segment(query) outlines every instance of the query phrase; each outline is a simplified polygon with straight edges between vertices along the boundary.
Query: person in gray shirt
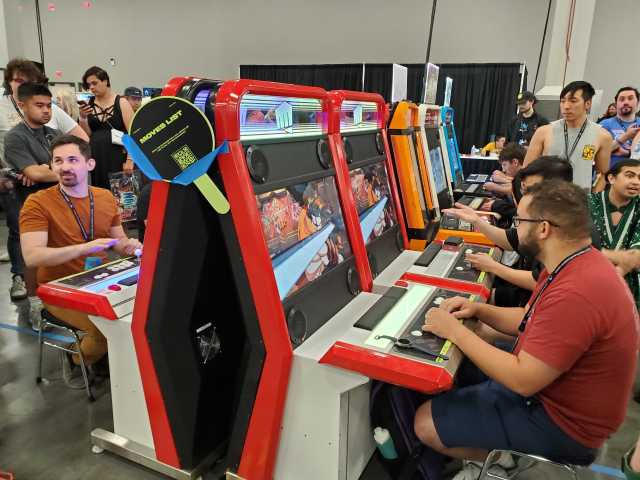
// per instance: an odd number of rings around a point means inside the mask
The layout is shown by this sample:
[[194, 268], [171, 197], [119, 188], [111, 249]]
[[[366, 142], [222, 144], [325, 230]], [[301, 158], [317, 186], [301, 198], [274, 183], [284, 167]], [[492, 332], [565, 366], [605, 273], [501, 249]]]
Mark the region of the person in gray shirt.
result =
[[[10, 130], [5, 137], [4, 159], [7, 165], [22, 175], [21, 181], [17, 183], [15, 191], [20, 208], [29, 194], [58, 182], [58, 176], [49, 168], [50, 158], [49, 146], [54, 137], [60, 134], [58, 130], [45, 126], [51, 117], [51, 102], [52, 94], [44, 84], [24, 83], [18, 89], [19, 106], [23, 113], [23, 121]], [[30, 320], [34, 329], [39, 329], [42, 304], [36, 294], [37, 283], [34, 268], [25, 268], [24, 275], [30, 306]]]

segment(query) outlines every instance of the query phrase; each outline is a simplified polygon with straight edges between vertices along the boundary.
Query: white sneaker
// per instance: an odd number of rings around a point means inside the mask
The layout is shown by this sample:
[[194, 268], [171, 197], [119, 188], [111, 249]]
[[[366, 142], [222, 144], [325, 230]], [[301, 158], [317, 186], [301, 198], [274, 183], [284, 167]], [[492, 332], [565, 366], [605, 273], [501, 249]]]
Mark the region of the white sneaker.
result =
[[9, 256], [8, 251], [4, 251], [0, 253], [0, 263], [6, 263], [10, 261], [10, 257]]
[[16, 300], [24, 300], [27, 296], [27, 292], [26, 285], [22, 276], [17, 274], [12, 276], [12, 284], [10, 288], [10, 299], [15, 301]]
[[[470, 461], [464, 461], [464, 467], [454, 476], [452, 480], [478, 480], [483, 467], [482, 462]], [[496, 478], [501, 478], [507, 480], [510, 478], [506, 469], [501, 466], [499, 463], [494, 464], [489, 467], [488, 472]]]
[[60, 351], [62, 367], [62, 377], [66, 386], [72, 389], [79, 390], [85, 388], [84, 378], [80, 367], [73, 362], [70, 354], [64, 351]]
[[43, 307], [42, 301], [37, 297], [29, 297], [30, 309], [29, 317], [30, 319], [32, 329], [37, 332], [40, 331], [42, 316], [41, 318], [41, 314]]

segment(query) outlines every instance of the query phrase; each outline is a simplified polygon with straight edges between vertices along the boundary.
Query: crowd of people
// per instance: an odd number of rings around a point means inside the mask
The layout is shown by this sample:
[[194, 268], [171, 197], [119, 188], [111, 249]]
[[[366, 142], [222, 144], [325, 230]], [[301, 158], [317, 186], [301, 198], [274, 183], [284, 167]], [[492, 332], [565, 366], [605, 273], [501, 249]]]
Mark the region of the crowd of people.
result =
[[[561, 119], [550, 123], [535, 111], [535, 96], [527, 91], [518, 96], [519, 114], [508, 126], [506, 136], [497, 138], [489, 150], [498, 152], [501, 168], [484, 187], [497, 196], [491, 207], [499, 221], [493, 226], [460, 203], [448, 212], [468, 222], [506, 252], [500, 264], [486, 254], [468, 254], [468, 262], [497, 277], [489, 303], [481, 305], [462, 298], [449, 299], [427, 313], [424, 329], [454, 342], [465, 355], [476, 380], [430, 400], [419, 407], [414, 421], [417, 438], [437, 452], [469, 461], [455, 479], [473, 478], [490, 449], [516, 450], [579, 464], [592, 463], [599, 447], [622, 425], [635, 376], [638, 347], [638, 306], [640, 302], [640, 161], [633, 158], [634, 147], [640, 141], [639, 92], [633, 87], [622, 87], [615, 96], [615, 114], [597, 124], [587, 119], [595, 89], [584, 80], [566, 84], [560, 95]], [[32, 62], [16, 58], [6, 66], [4, 82], [5, 94], [0, 100], [0, 158], [4, 174], [0, 184], [0, 200], [7, 219], [7, 244], [13, 280], [9, 294], [13, 300], [28, 299], [33, 329], [39, 329], [42, 304], [36, 294], [37, 285], [99, 264], [111, 255], [130, 255], [143, 246], [137, 239], [127, 238], [109, 182], [109, 174], [134, 168], [120, 140], [140, 104], [141, 90], [129, 86], [122, 96], [113, 91], [106, 70], [91, 66], [81, 80], [92, 97], [87, 101], [59, 97], [55, 104], [45, 76]], [[107, 352], [106, 340], [85, 314], [44, 305], [57, 318], [87, 333], [80, 344], [85, 361], [98, 373]], [[63, 375], [70, 388], [83, 388], [77, 366], [79, 359], [64, 354]], [[480, 321], [476, 330], [464, 328], [458, 319], [473, 317]], [[640, 471], [640, 455], [627, 457], [630, 471]], [[513, 465], [507, 457], [491, 468], [501, 472]]]

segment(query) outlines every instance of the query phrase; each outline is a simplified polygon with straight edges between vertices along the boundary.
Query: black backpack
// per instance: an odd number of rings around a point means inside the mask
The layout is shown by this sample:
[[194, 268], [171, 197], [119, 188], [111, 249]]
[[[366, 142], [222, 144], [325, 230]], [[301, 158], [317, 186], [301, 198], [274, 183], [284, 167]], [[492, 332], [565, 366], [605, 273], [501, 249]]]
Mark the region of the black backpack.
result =
[[380, 461], [389, 476], [395, 480], [441, 480], [446, 457], [425, 446], [419, 441], [414, 432], [414, 419], [417, 409], [430, 397], [421, 393], [381, 382], [373, 382], [371, 390], [370, 409], [372, 428], [381, 427], [388, 430], [394, 443], [398, 458], [394, 460], [385, 459], [377, 452]]

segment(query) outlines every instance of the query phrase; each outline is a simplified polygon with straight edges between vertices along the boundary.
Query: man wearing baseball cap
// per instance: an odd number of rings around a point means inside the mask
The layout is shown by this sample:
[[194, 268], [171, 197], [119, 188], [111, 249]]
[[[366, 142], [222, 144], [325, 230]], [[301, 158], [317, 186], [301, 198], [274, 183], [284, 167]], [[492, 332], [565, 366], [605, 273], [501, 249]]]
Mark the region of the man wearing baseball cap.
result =
[[514, 142], [524, 147], [528, 147], [530, 141], [538, 127], [548, 124], [549, 122], [546, 118], [540, 115], [533, 109], [536, 102], [536, 98], [534, 94], [529, 91], [518, 93], [517, 100], [519, 114], [510, 121], [507, 131], [507, 142]]
[[135, 87], [127, 87], [124, 91], [124, 96], [130, 104], [134, 112], [135, 112], [140, 108], [142, 100], [142, 92], [139, 88]]

